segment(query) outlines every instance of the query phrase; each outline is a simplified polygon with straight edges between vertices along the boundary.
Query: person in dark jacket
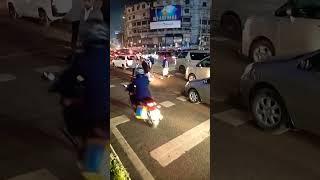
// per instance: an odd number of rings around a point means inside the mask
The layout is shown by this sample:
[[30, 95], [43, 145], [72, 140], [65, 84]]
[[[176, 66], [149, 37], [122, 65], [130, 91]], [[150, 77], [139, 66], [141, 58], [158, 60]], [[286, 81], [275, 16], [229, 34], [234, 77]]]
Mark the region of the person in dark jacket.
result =
[[149, 82], [150, 84], [148, 77], [146, 76], [144, 71], [143, 68], [139, 67], [135, 69], [135, 77], [132, 83], [130, 84], [128, 89], [130, 93], [131, 92], [135, 94], [134, 95], [130, 97], [131, 102], [134, 106], [135, 105], [139, 102], [143, 101], [145, 98], [149, 98], [151, 97], [151, 93], [149, 89]]

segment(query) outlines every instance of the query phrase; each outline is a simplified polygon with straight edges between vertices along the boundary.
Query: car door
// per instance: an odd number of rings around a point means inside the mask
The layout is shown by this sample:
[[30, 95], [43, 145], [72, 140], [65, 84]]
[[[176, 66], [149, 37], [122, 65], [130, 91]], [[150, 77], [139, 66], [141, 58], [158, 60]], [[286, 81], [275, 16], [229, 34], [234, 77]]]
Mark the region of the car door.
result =
[[319, 36], [320, 20], [313, 16], [320, 16], [315, 13], [312, 15], [308, 15], [311, 9], [305, 8], [297, 5], [296, 1], [292, 1], [293, 3], [287, 3], [279, 9], [276, 13], [277, 18], [278, 36], [277, 36], [279, 44], [277, 45], [279, 49], [276, 49], [276, 55], [283, 56], [287, 56], [296, 55], [304, 53], [313, 51], [320, 48], [320, 39], [315, 37]]
[[312, 64], [312, 69], [305, 69], [297, 66], [296, 74], [292, 77], [295, 84], [295, 89], [290, 89], [296, 93], [292, 93], [292, 97], [295, 101], [291, 105], [293, 110], [292, 114], [294, 115], [295, 119], [295, 125], [299, 128], [303, 129], [308, 130], [315, 133], [320, 134], [320, 116], [319, 112], [320, 92], [320, 52], [318, 54], [306, 59]]
[[206, 58], [197, 64], [196, 69], [195, 67], [195, 72], [197, 79], [202, 79], [210, 77], [210, 57], [208, 57]]
[[200, 90], [198, 90], [202, 101], [203, 103], [210, 104], [210, 79], [211, 78], [202, 80], [202, 84], [201, 88], [198, 89]]

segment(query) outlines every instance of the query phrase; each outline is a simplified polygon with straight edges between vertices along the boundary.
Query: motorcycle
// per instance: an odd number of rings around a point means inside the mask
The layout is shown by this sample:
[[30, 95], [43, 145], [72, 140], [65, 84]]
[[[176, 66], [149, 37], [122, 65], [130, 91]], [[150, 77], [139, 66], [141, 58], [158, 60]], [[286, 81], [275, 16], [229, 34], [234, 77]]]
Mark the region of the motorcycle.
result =
[[[155, 128], [158, 126], [163, 117], [159, 109], [157, 104], [154, 99], [150, 97], [148, 98], [146, 98], [142, 101], [135, 104], [133, 104], [131, 103], [131, 99], [135, 96], [134, 93], [128, 90], [128, 85], [123, 85], [128, 92], [129, 96], [130, 105], [132, 109], [135, 113], [137, 119], [140, 119], [147, 123], [152, 127]], [[135, 88], [135, 87], [136, 86], [132, 87]], [[139, 112], [139, 116], [138, 114]]]

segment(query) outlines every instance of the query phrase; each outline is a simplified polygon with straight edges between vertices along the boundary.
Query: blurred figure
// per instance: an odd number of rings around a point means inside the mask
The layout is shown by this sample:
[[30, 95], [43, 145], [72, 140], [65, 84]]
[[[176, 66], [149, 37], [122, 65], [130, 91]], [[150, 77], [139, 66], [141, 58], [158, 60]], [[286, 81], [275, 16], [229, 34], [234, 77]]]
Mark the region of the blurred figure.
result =
[[162, 78], [168, 77], [169, 69], [169, 63], [167, 57], [167, 55], [165, 55], [163, 61], [162, 68], [163, 66], [163, 72], [162, 73], [163, 77]]

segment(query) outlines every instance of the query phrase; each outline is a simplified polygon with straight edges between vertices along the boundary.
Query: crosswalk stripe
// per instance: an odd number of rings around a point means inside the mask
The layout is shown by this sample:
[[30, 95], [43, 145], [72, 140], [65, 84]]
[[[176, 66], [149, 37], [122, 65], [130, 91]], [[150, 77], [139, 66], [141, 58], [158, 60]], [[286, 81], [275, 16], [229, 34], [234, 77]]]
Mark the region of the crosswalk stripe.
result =
[[208, 137], [210, 136], [210, 119], [206, 121], [186, 132], [155, 149], [150, 152], [151, 157], [158, 161], [161, 166], [165, 167], [178, 158], [194, 147], [199, 144]]
[[246, 112], [243, 112], [239, 110], [235, 109], [231, 109], [220, 113], [213, 114], [213, 117], [229, 124], [236, 127], [241, 125], [249, 121], [249, 118]]
[[127, 85], [131, 83], [129, 82], [123, 82], [119, 84], [123, 85]]
[[117, 87], [114, 85], [110, 85], [110, 88]]
[[163, 102], [162, 102], [159, 104], [167, 108], [175, 105], [173, 102], [169, 101], [165, 101]]
[[59, 180], [58, 178], [51, 173], [46, 169], [41, 169], [39, 170], [38, 170], [21, 175], [8, 179], [9, 180]]
[[153, 176], [151, 174], [142, 162], [134, 151], [120, 132], [116, 127], [116, 126], [129, 121], [129, 120], [126, 116], [122, 115], [111, 119], [111, 130], [121, 146], [122, 146], [123, 149], [128, 156], [134, 166], [141, 176], [143, 180], [154, 180]]
[[0, 74], [0, 82], [5, 82], [13, 80], [17, 79], [15, 78], [17, 77], [11, 74]]
[[184, 102], [188, 100], [187, 99], [185, 96], [179, 96], [181, 97], [177, 97], [176, 99]]

